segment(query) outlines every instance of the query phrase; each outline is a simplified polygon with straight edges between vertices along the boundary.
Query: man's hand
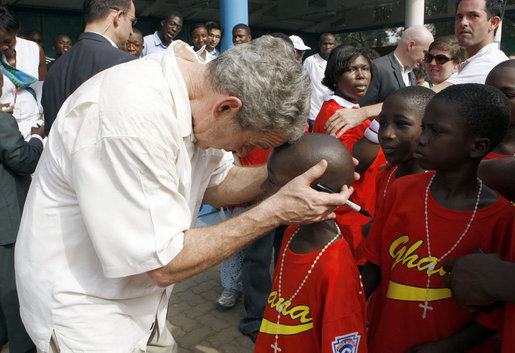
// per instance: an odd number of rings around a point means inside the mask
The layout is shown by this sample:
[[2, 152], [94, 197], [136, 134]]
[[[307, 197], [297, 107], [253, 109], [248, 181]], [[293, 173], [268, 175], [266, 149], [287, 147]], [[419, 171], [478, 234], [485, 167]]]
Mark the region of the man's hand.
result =
[[345, 203], [353, 191], [352, 187], [343, 186], [339, 193], [332, 194], [323, 192], [319, 192], [312, 188], [311, 184], [323, 174], [327, 167], [327, 162], [323, 160], [301, 175], [292, 180], [272, 196], [263, 202], [268, 203], [273, 213], [279, 220], [281, 224], [302, 224], [318, 222], [335, 218], [334, 210]]
[[450, 288], [457, 305], [465, 310], [472, 311], [476, 311], [476, 306], [482, 306], [490, 304], [499, 299], [490, 294], [498, 281], [503, 282], [501, 272], [504, 262], [498, 254], [472, 254], [461, 257], [450, 259], [445, 262], [442, 268], [450, 274], [444, 280], [445, 285]]
[[10, 103], [5, 103], [7, 104], [0, 104], [0, 110], [10, 114], [12, 114], [14, 110], [14, 104]]
[[339, 137], [348, 130], [359, 125], [368, 119], [372, 119], [379, 114], [382, 108], [382, 104], [378, 104], [369, 106], [358, 109], [342, 109], [338, 110], [329, 118], [324, 126], [328, 134]]
[[45, 138], [44, 126], [42, 126], [38, 124], [37, 126], [33, 126], [31, 129], [31, 134], [34, 135], [38, 135], [42, 137], [40, 138]]

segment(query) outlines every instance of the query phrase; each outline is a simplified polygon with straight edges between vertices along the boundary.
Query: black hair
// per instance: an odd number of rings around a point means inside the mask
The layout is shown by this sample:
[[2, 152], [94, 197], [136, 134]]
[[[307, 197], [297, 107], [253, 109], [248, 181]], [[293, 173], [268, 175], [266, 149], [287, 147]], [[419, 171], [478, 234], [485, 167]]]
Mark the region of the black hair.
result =
[[246, 34], [251, 35], [251, 30], [249, 26], [245, 24], [241, 23], [236, 25], [235, 25], [232, 30], [233, 32], [238, 29], [243, 29], [248, 33]]
[[506, 60], [496, 65], [489, 73], [485, 81], [487, 82], [491, 79], [496, 75], [503, 75], [503, 69], [510, 68], [515, 68], [515, 59], [509, 59], [511, 60]]
[[203, 23], [197, 23], [193, 24], [190, 30], [190, 36], [191, 36], [194, 30], [198, 28], [205, 28], [207, 33], [208, 29], [207, 26]]
[[208, 28], [208, 34], [211, 29], [218, 29], [220, 30], [222, 35], [223, 35], [224, 30], [222, 26], [217, 22], [213, 21], [209, 21], [205, 23], [207, 30]]
[[327, 33], [322, 33], [319, 38], [318, 43], [320, 43], [324, 37], [326, 37], [330, 36], [335, 38], [334, 34], [326, 32]]
[[371, 75], [373, 75], [372, 68], [372, 62], [369, 50], [365, 48], [349, 46], [350, 45], [340, 45], [332, 50], [329, 56], [322, 83], [324, 85], [334, 92], [337, 88], [336, 83], [341, 74], [347, 69], [352, 61], [357, 57], [361, 55], [369, 62]]
[[289, 37], [289, 36], [284, 33], [280, 32], [276, 32], [268, 34], [273, 37], [279, 38], [284, 40], [289, 44], [293, 46], [293, 42], [292, 41]]
[[[505, 6], [504, 5], [504, 1], [502, 0], [485, 0], [485, 7], [487, 14], [488, 19], [489, 19], [495, 16], [499, 16], [502, 20], [504, 13]], [[462, 0], [458, 0], [456, 4], [456, 9], [457, 9]]]
[[133, 0], [83, 0], [83, 14], [86, 24], [99, 20], [104, 19], [108, 15], [111, 10], [116, 9], [126, 12], [129, 11], [132, 1]]
[[408, 108], [422, 118], [424, 112], [427, 105], [436, 94], [433, 90], [422, 86], [409, 86], [400, 88], [395, 91], [386, 98], [385, 102], [391, 97], [398, 96], [403, 98]]
[[132, 30], [134, 34], [139, 34], [143, 39], [143, 35], [142, 32], [138, 29], [134, 27], [133, 26]]
[[4, 6], [0, 6], [0, 30], [4, 31], [11, 34], [20, 32], [21, 27], [21, 23], [17, 16], [8, 7]]
[[496, 147], [499, 142], [503, 139], [509, 127], [511, 114], [510, 103], [508, 99], [500, 90], [495, 87], [472, 83], [468, 84], [453, 85], [438, 93], [432, 100], [444, 100], [453, 106], [458, 115], [463, 121], [465, 127], [465, 131], [468, 136], [486, 137], [490, 139], [490, 151]]
[[161, 19], [166, 21], [167, 20], [171, 17], [177, 17], [182, 21], [183, 21], [183, 17], [181, 13], [177, 11], [173, 10], [174, 11], [170, 11], [164, 14], [165, 15], [161, 17]]

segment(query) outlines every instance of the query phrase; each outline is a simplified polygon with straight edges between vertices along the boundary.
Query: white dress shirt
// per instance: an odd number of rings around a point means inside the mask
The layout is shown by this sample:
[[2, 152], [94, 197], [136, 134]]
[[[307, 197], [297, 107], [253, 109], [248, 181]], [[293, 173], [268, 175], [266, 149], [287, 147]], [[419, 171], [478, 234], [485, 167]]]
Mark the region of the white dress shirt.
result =
[[184, 42], [175, 41], [166, 51], [110, 68], [94, 76], [75, 91], [63, 105], [52, 128], [47, 145], [37, 167], [26, 202], [15, 251], [16, 278], [22, 319], [31, 338], [40, 350], [47, 351], [52, 331], [62, 352], [131, 352], [135, 349], [144, 350], [156, 320], [161, 329], [165, 328], [166, 310], [173, 285], [165, 289], [157, 286], [146, 273], [169, 263], [183, 248], [184, 232], [194, 224], [205, 190], [222, 182], [233, 164], [232, 154], [220, 150], [200, 148], [195, 144], [187, 89], [175, 57], [197, 62], [195, 54]]

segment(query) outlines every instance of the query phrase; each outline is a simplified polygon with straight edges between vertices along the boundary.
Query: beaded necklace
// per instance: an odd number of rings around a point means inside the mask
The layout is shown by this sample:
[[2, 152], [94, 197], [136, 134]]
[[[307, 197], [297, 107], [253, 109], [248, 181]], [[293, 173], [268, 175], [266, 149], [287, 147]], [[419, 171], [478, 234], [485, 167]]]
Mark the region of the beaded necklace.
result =
[[395, 166], [389, 175], [387, 182], [384, 189], [384, 198], [386, 198], [386, 195], [389, 184], [392, 177], [397, 171], [398, 170], [398, 166]]
[[482, 189], [482, 181], [478, 178], [478, 182], [479, 186], [475, 204], [473, 212], [469, 221], [465, 229], [461, 235], [452, 247], [442, 256], [435, 261], [433, 259], [431, 254], [430, 241], [428, 221], [428, 196], [431, 185], [436, 174], [431, 178], [425, 191], [425, 206], [424, 210], [425, 214], [425, 221], [426, 237], [427, 249], [430, 262], [431, 261], [428, 265], [427, 274], [427, 283], [426, 288], [425, 299], [424, 304], [419, 304], [419, 308], [420, 307], [424, 309], [422, 316], [423, 319], [425, 319], [427, 310], [433, 310], [433, 308], [428, 305], [429, 293], [430, 280], [432, 273], [436, 266], [444, 260], [459, 244], [465, 236], [469, 229], [475, 217], [478, 207], [481, 195]]
[[[278, 307], [278, 312], [276, 324], [275, 343], [270, 345], [273, 350], [276, 353], [282, 350], [278, 345], [279, 326], [280, 318], [283, 309], [286, 304], [291, 304], [292, 301], [298, 294], [303, 287], [317, 262], [325, 251], [332, 243], [336, 241], [341, 234], [341, 232], [337, 224], [335, 223], [337, 230], [337, 234], [322, 248], [312, 264], [303, 280], [297, 289], [291, 297], [287, 300], [281, 303]], [[300, 228], [299, 226], [292, 235], [288, 242], [284, 248], [281, 259], [278, 282], [278, 297], [280, 301], [282, 297], [281, 295], [282, 287], [282, 278], [284, 262], [287, 250], [292, 240], [298, 232]]]

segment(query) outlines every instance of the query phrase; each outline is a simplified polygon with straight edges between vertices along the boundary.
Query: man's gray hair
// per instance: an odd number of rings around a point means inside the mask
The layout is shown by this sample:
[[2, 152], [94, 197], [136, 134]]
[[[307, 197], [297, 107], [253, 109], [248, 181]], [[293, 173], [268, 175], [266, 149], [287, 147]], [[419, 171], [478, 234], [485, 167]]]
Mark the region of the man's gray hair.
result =
[[282, 39], [266, 35], [247, 43], [236, 46], [226, 51], [218, 58], [208, 63], [208, 70], [210, 83], [214, 91], [237, 97], [242, 101], [242, 107], [236, 118], [241, 127], [264, 132], [282, 130], [290, 142], [297, 140], [304, 131], [310, 104], [310, 83], [308, 75], [295, 58], [295, 53], [291, 45], [287, 43]]

